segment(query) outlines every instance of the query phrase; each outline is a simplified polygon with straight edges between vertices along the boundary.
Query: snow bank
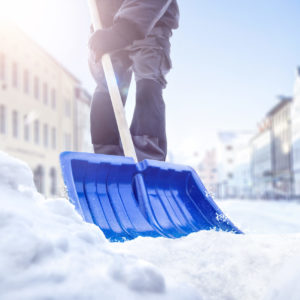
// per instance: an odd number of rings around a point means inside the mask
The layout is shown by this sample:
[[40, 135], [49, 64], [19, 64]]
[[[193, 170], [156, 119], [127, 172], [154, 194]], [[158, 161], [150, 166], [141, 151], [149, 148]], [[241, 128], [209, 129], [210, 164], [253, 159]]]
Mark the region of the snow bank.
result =
[[193, 289], [182, 287], [174, 282], [166, 282], [164, 274], [160, 272], [158, 267], [135, 256], [122, 253], [115, 253], [110, 249], [110, 245], [97, 227], [85, 223], [66, 199], [51, 199], [45, 200], [34, 188], [32, 173], [27, 165], [0, 152], [0, 188], [1, 192], [0, 209], [0, 299], [7, 299], [138, 299], [142, 297], [146, 299], [200, 299]]
[[298, 253], [298, 256], [294, 257], [288, 261], [282, 269], [273, 278], [273, 282], [270, 286], [268, 293], [265, 300], [300, 300], [300, 284], [299, 286], [300, 278], [300, 257]]
[[225, 214], [230, 215], [231, 219], [246, 233], [264, 234], [275, 234], [300, 233], [300, 206], [299, 202], [278, 201], [246, 200], [229, 200], [225, 201], [219, 201], [218, 204]]
[[210, 231], [198, 232], [177, 240], [158, 238], [140, 238], [124, 243], [108, 243], [98, 228], [90, 224], [84, 223], [71, 204], [65, 199], [45, 199], [35, 190], [30, 169], [23, 163], [0, 152], [0, 299], [165, 299], [203, 299], [207, 300], [234, 299], [276, 300], [289, 299], [300, 299], [300, 288], [290, 290], [300, 279], [299, 263], [298, 256], [300, 252], [300, 225], [297, 217], [300, 213], [300, 205], [292, 203], [236, 201], [218, 202], [221, 207], [237, 225], [248, 234], [242, 235]]
[[169, 278], [180, 278], [180, 282], [188, 282], [193, 285], [204, 299], [263, 299], [275, 274], [281, 269], [288, 257], [292, 257], [300, 252], [300, 235], [244, 235], [244, 236], [227, 233], [212, 232], [199, 232], [178, 240], [157, 239], [154, 243], [153, 240], [140, 238], [121, 245], [113, 245], [116, 251], [131, 253], [160, 267], [162, 272]]

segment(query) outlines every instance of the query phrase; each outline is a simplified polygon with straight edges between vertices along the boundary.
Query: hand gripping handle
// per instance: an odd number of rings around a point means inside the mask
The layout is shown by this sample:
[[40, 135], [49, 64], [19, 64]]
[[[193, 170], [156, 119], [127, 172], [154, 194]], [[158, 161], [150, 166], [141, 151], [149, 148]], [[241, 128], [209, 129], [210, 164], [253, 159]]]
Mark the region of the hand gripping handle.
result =
[[[137, 158], [131, 135], [129, 129], [125, 114], [125, 110], [122, 101], [120, 93], [115, 76], [112, 63], [109, 54], [102, 55], [102, 63], [105, 76], [115, 116], [120, 136], [121, 141], [123, 148], [125, 156], [132, 157], [137, 163]], [[100, 17], [98, 11], [97, 0], [88, 0], [88, 4], [94, 30], [102, 29]]]

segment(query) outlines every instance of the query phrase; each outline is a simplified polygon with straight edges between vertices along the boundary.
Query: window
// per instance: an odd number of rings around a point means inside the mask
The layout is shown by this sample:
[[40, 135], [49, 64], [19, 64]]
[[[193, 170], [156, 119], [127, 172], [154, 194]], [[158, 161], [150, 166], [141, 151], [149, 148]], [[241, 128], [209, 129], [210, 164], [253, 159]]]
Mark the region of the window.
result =
[[56, 195], [57, 191], [57, 178], [56, 171], [54, 167], [53, 166], [50, 170], [50, 180], [51, 178], [50, 193], [52, 195]]
[[40, 133], [39, 130], [40, 132], [39, 125], [39, 121], [37, 120], [35, 120], [34, 125], [34, 142], [37, 144], [39, 144]]
[[34, 96], [38, 101], [39, 97], [39, 92], [40, 94], [39, 87], [39, 79], [36, 75], [34, 78]]
[[55, 89], [52, 89], [51, 92], [51, 105], [52, 109], [55, 109], [56, 107], [56, 93]]
[[13, 62], [12, 69], [12, 83], [13, 87], [17, 88], [18, 86], [18, 66], [16, 62]]
[[48, 147], [48, 125], [46, 124], [44, 124], [43, 129], [43, 143], [45, 147]]
[[65, 134], [64, 137], [64, 141], [65, 145], [64, 145], [66, 150], [71, 150], [71, 135], [69, 134]]
[[71, 117], [71, 102], [68, 100], [66, 100], [65, 103], [65, 116], [69, 118]]
[[4, 105], [0, 105], [0, 132], [1, 134], [5, 134], [6, 132], [6, 109]]
[[29, 121], [27, 115], [24, 115], [23, 121], [24, 123], [24, 139], [25, 141], [29, 141], [30, 137], [30, 132]]
[[40, 165], [35, 168], [33, 174], [34, 172], [34, 182], [38, 192], [40, 193], [44, 193], [44, 168]]
[[51, 131], [51, 137], [52, 145], [52, 149], [56, 149], [56, 128], [53, 127]]
[[29, 73], [27, 69], [25, 69], [23, 75], [23, 90], [25, 94], [29, 94]]
[[12, 129], [13, 137], [16, 138], [18, 137], [18, 125], [19, 127], [18, 120], [18, 113], [15, 109], [12, 113]]
[[47, 83], [44, 83], [43, 86], [43, 103], [46, 105], [48, 105], [48, 87]]
[[4, 53], [0, 53], [0, 80], [5, 80], [5, 57]]

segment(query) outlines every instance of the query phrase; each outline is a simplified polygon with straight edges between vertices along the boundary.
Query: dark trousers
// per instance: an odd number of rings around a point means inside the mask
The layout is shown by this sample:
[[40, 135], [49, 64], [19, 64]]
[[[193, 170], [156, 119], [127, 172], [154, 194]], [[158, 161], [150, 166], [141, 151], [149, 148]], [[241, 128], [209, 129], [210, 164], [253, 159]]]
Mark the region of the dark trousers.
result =
[[[165, 123], [165, 105], [162, 95], [162, 91], [166, 84], [165, 76], [171, 67], [169, 52], [170, 49], [168, 39], [162, 40], [154, 36], [150, 36], [143, 40], [135, 42], [130, 48], [111, 54], [112, 61], [123, 103], [125, 105], [131, 79], [134, 72], [136, 83], [136, 104], [130, 130], [139, 162], [144, 159], [165, 160], [167, 151], [167, 145]], [[91, 114], [91, 135], [95, 153], [115, 155], [124, 155], [121, 145], [117, 126], [108, 90], [101, 63], [94, 65], [90, 65], [92, 73], [96, 79], [97, 85], [92, 101]]]

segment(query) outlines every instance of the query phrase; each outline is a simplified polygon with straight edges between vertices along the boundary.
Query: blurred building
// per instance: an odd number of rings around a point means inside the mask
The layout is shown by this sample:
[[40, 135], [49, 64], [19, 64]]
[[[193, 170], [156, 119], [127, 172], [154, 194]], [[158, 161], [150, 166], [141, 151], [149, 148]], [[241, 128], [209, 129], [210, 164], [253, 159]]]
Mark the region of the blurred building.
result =
[[293, 192], [293, 182], [292, 151], [291, 128], [291, 111], [292, 97], [280, 97], [280, 102], [276, 105], [271, 110], [267, 115], [270, 120], [271, 128], [271, 132], [272, 165], [273, 191], [275, 197], [290, 197]]
[[218, 165], [217, 180], [218, 184], [217, 191], [217, 197], [222, 198], [233, 197], [235, 193], [234, 185], [233, 187], [232, 183], [234, 163], [234, 140], [236, 136], [234, 132], [218, 132], [217, 155], [217, 167]]
[[0, 29], [0, 134], [1, 141], [0, 149], [27, 162], [33, 171], [36, 185], [39, 191], [48, 196], [59, 194], [59, 187], [62, 183], [60, 174], [59, 157], [60, 152], [68, 150], [90, 151], [89, 137], [89, 118], [90, 96], [82, 89], [79, 81], [60, 64], [20, 30], [10, 24], [1, 24]]
[[90, 115], [91, 95], [87, 91], [83, 89], [80, 86], [75, 88], [74, 114], [74, 139], [73, 148], [80, 152], [93, 152], [93, 148], [91, 140], [90, 129]]
[[273, 197], [273, 186], [272, 163], [272, 145], [271, 124], [270, 120], [267, 116], [259, 125], [258, 131], [251, 140], [252, 153], [251, 162], [251, 170], [253, 186], [252, 191], [253, 196], [257, 198], [266, 198]]
[[251, 173], [251, 158], [252, 150], [250, 144], [250, 138], [248, 134], [244, 137], [235, 144], [235, 158], [234, 163], [233, 180], [232, 180], [235, 187], [235, 197], [242, 198], [252, 198], [252, 189], [253, 187]]
[[198, 166], [197, 171], [202, 181], [206, 188], [212, 196], [216, 195], [217, 191], [217, 166], [216, 155], [216, 151], [217, 150], [214, 149], [206, 151], [206, 152], [203, 159], [199, 165]]
[[[215, 195], [219, 198], [252, 198], [289, 199], [293, 197], [300, 198], [300, 68], [298, 68], [294, 88], [294, 92], [293, 97], [287, 97], [283, 96], [279, 97], [279, 102], [268, 112], [266, 116], [260, 124], [257, 131], [254, 135], [248, 131], [227, 131], [219, 132], [216, 150], [216, 159], [217, 173], [215, 187]], [[204, 182], [210, 175], [206, 157], [203, 162], [199, 165], [199, 172]]]
[[226, 131], [222, 132], [219, 132], [218, 137], [217, 154], [217, 170], [218, 168], [217, 177], [217, 197], [221, 198], [240, 197], [248, 197], [248, 195], [251, 191], [251, 186], [250, 147], [249, 142], [252, 132], [246, 131]]
[[298, 198], [300, 197], [300, 68], [298, 68], [295, 81], [294, 88], [294, 97], [293, 102], [291, 108], [292, 130], [292, 146], [293, 150], [292, 157], [293, 166], [294, 186], [294, 196]]

